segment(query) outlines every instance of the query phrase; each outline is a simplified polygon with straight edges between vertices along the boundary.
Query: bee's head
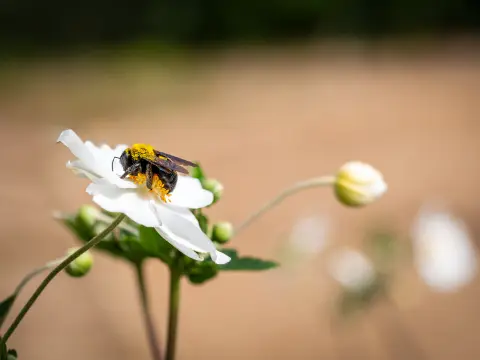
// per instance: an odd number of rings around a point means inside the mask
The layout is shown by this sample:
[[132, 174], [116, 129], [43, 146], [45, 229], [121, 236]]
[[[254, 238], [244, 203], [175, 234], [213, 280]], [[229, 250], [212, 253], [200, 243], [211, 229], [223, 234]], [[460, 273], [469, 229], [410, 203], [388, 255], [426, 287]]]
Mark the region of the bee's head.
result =
[[121, 155], [120, 157], [114, 157], [112, 160], [112, 171], [114, 170], [113, 165], [115, 159], [119, 159], [122, 166], [123, 170], [125, 170], [133, 164], [133, 160], [130, 153], [128, 149], [126, 149]]
[[133, 165], [133, 160], [130, 153], [127, 148], [127, 150], [124, 151], [120, 157], [120, 162], [122, 166], [123, 169], [125, 170], [132, 165]]

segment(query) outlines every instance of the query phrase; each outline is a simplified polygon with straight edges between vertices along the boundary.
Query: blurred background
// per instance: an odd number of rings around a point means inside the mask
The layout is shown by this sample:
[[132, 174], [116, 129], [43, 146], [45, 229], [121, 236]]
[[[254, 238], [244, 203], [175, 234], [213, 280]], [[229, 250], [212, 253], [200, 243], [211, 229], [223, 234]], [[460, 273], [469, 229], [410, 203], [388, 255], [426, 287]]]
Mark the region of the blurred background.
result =
[[[480, 242], [478, 187], [480, 180], [479, 108], [480, 90], [480, 2], [472, 0], [413, 1], [343, 0], [288, 0], [248, 1], [144, 0], [139, 2], [3, 0], [0, 5], [0, 143], [4, 172], [0, 179], [0, 298], [5, 298], [28, 271], [64, 254], [65, 249], [77, 243], [73, 236], [51, 217], [54, 210], [73, 211], [92, 200], [84, 191], [87, 183], [64, 168], [71, 152], [55, 142], [61, 130], [71, 127], [84, 139], [111, 144], [145, 142], [170, 153], [201, 162], [209, 174], [225, 185], [224, 198], [208, 212], [213, 219], [239, 222], [291, 183], [311, 177], [333, 173], [347, 160], [367, 161], [382, 171], [390, 189], [380, 201], [363, 209], [346, 208], [337, 202], [331, 189], [314, 189], [289, 199], [239, 236], [231, 243], [242, 253], [281, 261], [284, 266], [270, 272], [225, 274], [202, 287], [184, 283], [177, 359], [480, 359], [480, 281], [476, 275], [476, 250]], [[47, 289], [11, 339], [10, 346], [18, 349], [21, 359], [149, 359], [149, 355], [132, 268], [97, 252], [94, 267], [87, 278], [73, 279], [61, 274]], [[155, 319], [164, 344], [168, 274], [161, 263], [148, 263], [148, 282]], [[418, 212], [433, 203], [452, 216], [436, 217], [432, 229]], [[38, 278], [23, 291], [13, 310], [14, 315], [39, 282]], [[336, 256], [346, 247], [364, 252], [365, 258]]]

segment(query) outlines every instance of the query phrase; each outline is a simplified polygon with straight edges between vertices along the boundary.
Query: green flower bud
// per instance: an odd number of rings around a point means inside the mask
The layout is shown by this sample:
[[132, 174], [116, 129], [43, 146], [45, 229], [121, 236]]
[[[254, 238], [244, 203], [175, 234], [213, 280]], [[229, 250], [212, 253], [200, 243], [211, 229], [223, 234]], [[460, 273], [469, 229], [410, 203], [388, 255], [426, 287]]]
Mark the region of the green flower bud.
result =
[[387, 186], [381, 173], [370, 165], [360, 162], [348, 162], [340, 168], [335, 180], [334, 187], [336, 196], [339, 201], [345, 205], [355, 207], [363, 206], [373, 202], [382, 196], [387, 191]]
[[100, 212], [98, 209], [90, 205], [84, 205], [79, 208], [77, 215], [77, 218], [83, 222], [86, 226], [90, 228], [93, 227], [97, 220], [98, 216]]
[[197, 166], [192, 168], [190, 172], [190, 174], [191, 176], [200, 180], [203, 180], [205, 177], [205, 175], [201, 166], [197, 162]]
[[233, 229], [233, 225], [229, 222], [219, 222], [215, 224], [214, 225], [212, 229], [212, 241], [219, 243], [226, 243], [230, 240], [233, 235], [234, 230]]
[[7, 353], [7, 360], [16, 360], [18, 358], [17, 351], [13, 349], [9, 349]]
[[214, 197], [214, 199], [213, 203], [217, 202], [221, 197], [222, 196], [224, 187], [223, 186], [218, 180], [209, 178], [202, 181], [202, 185], [204, 189], [209, 191], [213, 193]]
[[[87, 251], [81, 255], [69, 264], [65, 269], [68, 274], [73, 277], [81, 277], [87, 274], [90, 270], [93, 265], [93, 257], [89, 251]], [[67, 253], [70, 255], [79, 249], [77, 248], [70, 248]]]

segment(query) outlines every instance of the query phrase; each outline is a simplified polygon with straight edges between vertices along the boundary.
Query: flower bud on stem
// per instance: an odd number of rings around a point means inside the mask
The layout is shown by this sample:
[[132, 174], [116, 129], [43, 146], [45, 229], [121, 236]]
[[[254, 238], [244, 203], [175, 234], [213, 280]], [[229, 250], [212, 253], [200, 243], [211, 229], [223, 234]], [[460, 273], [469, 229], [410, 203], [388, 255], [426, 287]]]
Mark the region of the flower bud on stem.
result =
[[324, 176], [320, 177], [311, 179], [297, 183], [283, 191], [277, 196], [273, 199], [265, 204], [258, 210], [251, 215], [242, 223], [235, 229], [234, 235], [236, 235], [246, 228], [253, 222], [260, 217], [265, 213], [277, 205], [281, 203], [284, 199], [301, 191], [307, 189], [322, 186], [332, 186], [335, 182], [335, 176]]
[[[81, 255], [69, 264], [65, 269], [67, 274], [73, 277], [82, 277], [88, 274], [90, 270], [93, 265], [93, 257], [89, 251], [87, 251]], [[68, 250], [68, 254], [74, 253], [79, 248], [73, 248]]]
[[121, 221], [127, 216], [121, 213], [104, 231], [96, 236], [76, 251], [70, 255], [51, 271], [35, 291], [7, 330], [1, 340], [0, 346], [6, 343], [9, 338], [13, 333], [24, 317], [35, 302], [48, 285], [55, 277], [59, 273], [63, 270], [73, 261], [88, 250], [96, 245], [107, 235], [116, 228]]

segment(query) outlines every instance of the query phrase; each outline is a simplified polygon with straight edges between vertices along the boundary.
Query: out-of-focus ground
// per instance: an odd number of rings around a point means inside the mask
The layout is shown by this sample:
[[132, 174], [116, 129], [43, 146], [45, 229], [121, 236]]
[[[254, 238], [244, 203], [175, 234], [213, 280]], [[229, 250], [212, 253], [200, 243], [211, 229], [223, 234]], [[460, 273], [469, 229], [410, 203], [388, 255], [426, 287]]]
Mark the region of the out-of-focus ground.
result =
[[[64, 166], [73, 155], [55, 141], [61, 129], [72, 128], [83, 138], [112, 144], [146, 142], [173, 154], [201, 161], [209, 175], [221, 180], [226, 188], [223, 200], [209, 211], [213, 219], [238, 222], [293, 181], [334, 172], [344, 162], [353, 159], [365, 160], [383, 171], [390, 190], [380, 202], [360, 210], [340, 206], [329, 189], [311, 190], [288, 200], [233, 241], [242, 253], [278, 259], [279, 248], [297, 218], [315, 213], [328, 214], [332, 222], [329, 245], [361, 243], [367, 230], [378, 224], [388, 225], [406, 236], [419, 206], [431, 199], [446, 200], [456, 214], [464, 218], [479, 245], [480, 123], [480, 55], [478, 43], [453, 43], [412, 48], [348, 46], [254, 52], [231, 52], [196, 62], [153, 59], [98, 61], [88, 59], [43, 61], [35, 65], [11, 65], [3, 71], [0, 95], [0, 144], [3, 172], [0, 181], [0, 297], [5, 297], [27, 271], [59, 256], [75, 242], [69, 232], [51, 218], [52, 210], [73, 211], [91, 199], [84, 191], [86, 182], [73, 176]], [[224, 274], [205, 286], [197, 287], [183, 283], [178, 359], [420, 359], [451, 360], [480, 358], [480, 279], [455, 294], [432, 294], [416, 279], [413, 271], [404, 271], [398, 289], [401, 308], [394, 310], [381, 306], [348, 327], [331, 328], [331, 303], [337, 288], [326, 275], [322, 256], [290, 273], [285, 268], [263, 273]], [[94, 269], [87, 278], [73, 279], [61, 274], [47, 289], [12, 338], [10, 346], [19, 349], [21, 359], [148, 359], [148, 350], [136, 294], [133, 272], [124, 264], [97, 253]], [[166, 315], [167, 275], [163, 266], [152, 261], [147, 268], [150, 297], [159, 331], [164, 334]], [[31, 283], [23, 293], [12, 312], [16, 313], [34, 287]], [[409, 332], [409, 338], [398, 329], [399, 320]], [[412, 353], [413, 342], [423, 351]]]

